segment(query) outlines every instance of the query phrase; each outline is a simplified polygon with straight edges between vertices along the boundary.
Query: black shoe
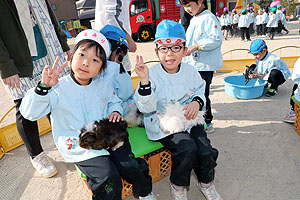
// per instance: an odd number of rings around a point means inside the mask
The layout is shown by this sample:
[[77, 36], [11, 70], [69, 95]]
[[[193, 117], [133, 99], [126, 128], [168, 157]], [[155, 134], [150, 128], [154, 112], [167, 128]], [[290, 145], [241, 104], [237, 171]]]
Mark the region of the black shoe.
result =
[[277, 92], [275, 89], [269, 89], [265, 95], [268, 97], [270, 97], [274, 96]]
[[286, 31], [286, 34], [290, 33], [288, 32], [290, 31]]

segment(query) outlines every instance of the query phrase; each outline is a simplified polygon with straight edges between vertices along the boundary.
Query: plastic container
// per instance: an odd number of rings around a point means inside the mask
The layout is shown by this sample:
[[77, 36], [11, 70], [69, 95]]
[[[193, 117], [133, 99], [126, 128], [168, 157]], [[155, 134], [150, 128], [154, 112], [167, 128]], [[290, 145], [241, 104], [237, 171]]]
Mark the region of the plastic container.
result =
[[267, 81], [260, 79], [254, 78], [256, 79], [250, 79], [250, 80], [245, 86], [245, 79], [244, 75], [233, 75], [224, 78], [225, 88], [225, 93], [230, 96], [233, 97], [240, 99], [252, 99], [260, 97], [263, 93], [264, 87], [267, 83]]

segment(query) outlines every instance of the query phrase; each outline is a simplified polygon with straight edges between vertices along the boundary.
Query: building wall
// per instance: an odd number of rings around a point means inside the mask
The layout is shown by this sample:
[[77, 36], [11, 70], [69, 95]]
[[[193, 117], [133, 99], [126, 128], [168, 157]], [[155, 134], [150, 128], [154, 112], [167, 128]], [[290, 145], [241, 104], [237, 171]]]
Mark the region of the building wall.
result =
[[75, 0], [49, 0], [49, 2], [53, 9], [55, 14], [59, 21], [63, 20], [67, 22], [67, 21], [79, 19], [78, 18], [76, 7]]

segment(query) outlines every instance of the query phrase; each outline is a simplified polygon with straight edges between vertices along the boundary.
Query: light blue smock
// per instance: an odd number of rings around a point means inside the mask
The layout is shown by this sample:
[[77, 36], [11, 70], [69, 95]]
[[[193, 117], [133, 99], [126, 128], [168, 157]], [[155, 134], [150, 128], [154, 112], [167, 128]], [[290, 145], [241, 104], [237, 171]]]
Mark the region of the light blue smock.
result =
[[269, 19], [267, 25], [267, 27], [278, 27], [278, 19], [276, 14], [271, 14], [270, 16], [269, 14]]
[[21, 113], [26, 119], [34, 121], [37, 120], [50, 113], [53, 138], [56, 146], [66, 162], [78, 162], [93, 158], [95, 157], [109, 154], [107, 150], [89, 150], [79, 147], [79, 138], [80, 130], [87, 124], [91, 122], [100, 120], [105, 118], [114, 111], [118, 111], [122, 115], [123, 111], [120, 100], [117, 96], [111, 85], [111, 82], [104, 81], [99, 75], [93, 78], [91, 83], [85, 86], [79, 85], [69, 75], [59, 79], [58, 84], [51, 88], [46, 95], [40, 95], [35, 92], [35, 88], [30, 89], [23, 99], [20, 108]]
[[261, 75], [266, 74], [266, 76], [262, 79], [267, 80], [268, 80], [270, 73], [272, 69], [276, 69], [282, 72], [283, 76], [284, 76], [285, 80], [290, 76], [291, 76], [291, 73], [288, 67], [284, 61], [279, 57], [269, 52], [268, 51], [266, 56], [263, 60], [259, 60], [255, 59], [256, 65], [257, 65], [254, 71], [256, 71]]
[[192, 18], [186, 34], [187, 42], [186, 41], [187, 46], [191, 46], [196, 44], [200, 44], [201, 50], [193, 52], [192, 55], [184, 57], [183, 62], [187, 63], [195, 67], [199, 71], [215, 71], [221, 69], [223, 64], [223, 59], [222, 55], [221, 48], [223, 37], [222, 30], [221, 32], [220, 24], [215, 15], [213, 15], [209, 10], [205, 10], [198, 15]]
[[239, 18], [238, 28], [239, 27], [244, 27], [249, 28], [250, 24], [250, 21], [248, 15], [244, 14], [242, 14]]
[[299, 85], [300, 83], [300, 57], [299, 57], [294, 66], [292, 74], [292, 77], [291, 77], [295, 84], [298, 84], [298, 88], [296, 90], [294, 94], [295, 98], [300, 102], [300, 89]]
[[[157, 64], [149, 69], [149, 79], [151, 83], [151, 95], [142, 96], [138, 93], [139, 85], [135, 93], [135, 98], [136, 104], [138, 108], [144, 115], [144, 122], [147, 135], [150, 140], [158, 140], [165, 137], [169, 135], [165, 133], [161, 130], [158, 115], [164, 111], [166, 104], [171, 104], [177, 102], [183, 105], [185, 105], [191, 102], [193, 98], [197, 96], [201, 98], [205, 105], [205, 95], [204, 97], [205, 87], [206, 83], [201, 77], [197, 70], [192, 66], [185, 63], [181, 63], [180, 69], [177, 73], [171, 74], [164, 70], [161, 64]], [[206, 110], [204, 106], [202, 110]]]

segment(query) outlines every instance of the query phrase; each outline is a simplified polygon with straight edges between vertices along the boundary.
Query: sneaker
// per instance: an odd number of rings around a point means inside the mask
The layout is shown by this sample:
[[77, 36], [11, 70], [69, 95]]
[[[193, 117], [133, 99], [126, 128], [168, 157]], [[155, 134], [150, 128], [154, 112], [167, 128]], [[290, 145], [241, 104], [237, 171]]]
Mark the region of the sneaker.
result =
[[251, 41], [251, 39], [247, 39], [247, 41]]
[[208, 123], [207, 126], [206, 131], [205, 129], [206, 133], [213, 133], [214, 131], [213, 123]]
[[286, 31], [286, 34], [290, 33], [288, 32], [290, 31]]
[[282, 120], [283, 121], [289, 123], [295, 123], [295, 111], [291, 110], [289, 110], [291, 111], [287, 113]]
[[153, 192], [149, 193], [147, 196], [143, 197], [139, 197], [139, 200], [156, 200], [156, 198], [154, 194], [153, 193]]
[[170, 184], [170, 189], [172, 200], [187, 200], [187, 190], [186, 188], [179, 190], [175, 189], [175, 188], [171, 182]]
[[42, 153], [41, 153], [32, 159], [31, 157], [30, 159], [33, 166], [40, 175], [41, 176], [45, 178], [49, 178], [57, 174], [58, 172], [56, 168], [52, 163], [48, 157], [43, 151]]
[[274, 96], [277, 92], [275, 89], [269, 89], [265, 95], [268, 97], [270, 97]]
[[202, 187], [200, 183], [199, 183], [196, 185], [199, 190], [200, 190], [207, 200], [223, 200], [222, 198], [216, 190], [214, 184], [211, 182], [209, 186], [210, 187]]

